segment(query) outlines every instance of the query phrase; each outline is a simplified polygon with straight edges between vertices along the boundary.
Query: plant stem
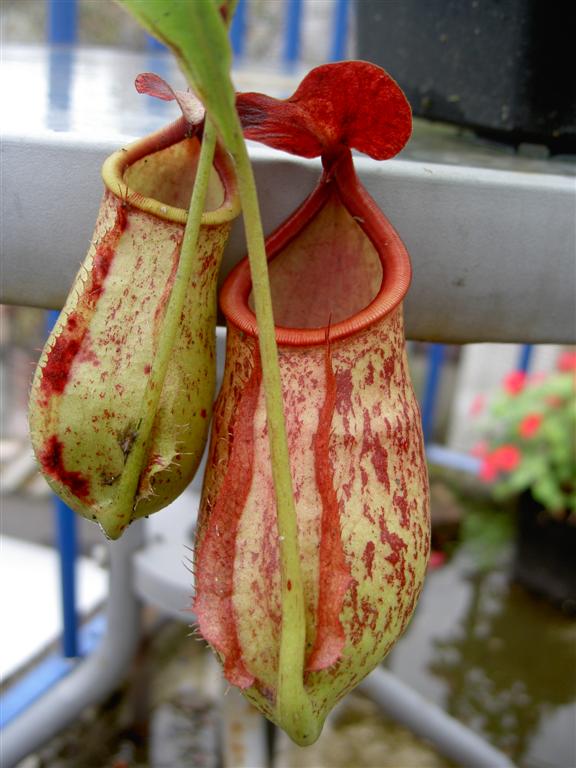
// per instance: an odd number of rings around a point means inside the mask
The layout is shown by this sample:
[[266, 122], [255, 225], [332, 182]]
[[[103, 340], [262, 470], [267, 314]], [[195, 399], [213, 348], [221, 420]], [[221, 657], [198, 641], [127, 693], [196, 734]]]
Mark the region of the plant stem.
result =
[[148, 452], [149, 442], [173, 348], [192, 273], [194, 268], [201, 223], [216, 144], [216, 132], [210, 121], [206, 120], [194, 185], [180, 252], [177, 270], [160, 332], [160, 342], [156, 353], [143, 397], [141, 417], [137, 429], [137, 435], [127, 458], [119, 485], [116, 501], [121, 509], [124, 505], [133, 510], [141, 474]]
[[265, 246], [254, 176], [247, 149], [238, 122], [236, 146], [232, 149], [236, 165], [248, 250], [265, 396], [273, 481], [275, 486], [281, 571], [281, 613], [282, 617], [276, 706], [279, 719], [285, 729], [300, 743], [316, 741], [319, 728], [304, 686], [304, 672], [306, 629], [304, 591], [300, 559], [296, 512], [293, 493], [287, 437], [285, 425], [281, 381]]

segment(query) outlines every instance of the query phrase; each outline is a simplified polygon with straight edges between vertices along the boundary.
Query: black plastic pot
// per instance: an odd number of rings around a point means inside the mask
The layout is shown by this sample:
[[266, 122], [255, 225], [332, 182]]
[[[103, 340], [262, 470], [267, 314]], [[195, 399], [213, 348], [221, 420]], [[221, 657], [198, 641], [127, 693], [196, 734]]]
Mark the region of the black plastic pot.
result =
[[517, 536], [512, 578], [530, 591], [543, 597], [562, 608], [567, 613], [576, 614], [576, 524], [551, 517], [528, 492], [520, 497], [518, 512]]
[[357, 3], [358, 23], [358, 56], [383, 66], [399, 83], [409, 99], [415, 115], [469, 127], [484, 135], [514, 144], [529, 142], [547, 145], [554, 152], [576, 152], [576, 79], [573, 74], [574, 35], [572, 4], [542, 0], [361, 0]]

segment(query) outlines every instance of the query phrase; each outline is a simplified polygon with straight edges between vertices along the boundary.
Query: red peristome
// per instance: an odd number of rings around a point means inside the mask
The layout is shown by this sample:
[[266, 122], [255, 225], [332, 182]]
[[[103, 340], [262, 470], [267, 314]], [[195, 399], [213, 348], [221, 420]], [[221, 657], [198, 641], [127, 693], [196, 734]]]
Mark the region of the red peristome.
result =
[[[330, 321], [330, 342], [348, 337], [368, 327], [399, 305], [408, 290], [411, 278], [411, 266], [406, 250], [397, 233], [360, 182], [355, 172], [350, 151], [345, 150], [329, 172], [325, 170], [316, 188], [297, 210], [274, 232], [266, 239], [267, 255], [270, 262], [311, 223], [327, 204], [333, 194], [337, 195], [342, 205], [357, 222], [368, 239], [385, 253], [385, 268], [378, 293], [368, 305], [341, 321]], [[220, 300], [223, 312], [234, 325], [251, 336], [258, 336], [258, 330], [255, 316], [249, 306], [247, 298], [251, 290], [251, 279], [248, 261], [244, 260], [237, 265], [221, 289]], [[276, 325], [276, 339], [278, 344], [303, 347], [324, 344], [326, 340], [326, 327], [311, 327]], [[337, 372], [337, 389], [351, 385], [345, 379], [346, 374]], [[294, 292], [285, 291], [284, 295], [298, 302], [300, 297]]]
[[225, 676], [230, 683], [245, 689], [254, 683], [254, 677], [246, 668], [242, 660], [242, 652], [237, 633], [234, 607], [232, 597], [234, 593], [234, 566], [238, 525], [252, 484], [253, 468], [253, 420], [257, 405], [261, 381], [261, 368], [256, 357], [256, 363], [237, 408], [233, 426], [232, 446], [228, 468], [215, 504], [210, 514], [209, 524], [202, 533], [196, 552], [196, 594], [193, 609], [197, 617], [202, 636], [210, 643], [223, 658]]
[[411, 109], [400, 87], [383, 69], [371, 63], [362, 61], [331, 63], [315, 68], [307, 75], [293, 95], [285, 100], [278, 100], [259, 93], [246, 93], [237, 95], [237, 107], [246, 138], [262, 142], [272, 147], [304, 157], [337, 157], [343, 147], [358, 150], [378, 160], [383, 160], [394, 156], [403, 148], [410, 136], [412, 128]]
[[127, 222], [126, 213], [121, 203], [118, 203], [114, 225], [103, 237], [96, 248], [91, 270], [85, 285], [77, 310], [71, 313], [48, 353], [43, 367], [40, 388], [46, 398], [62, 394], [66, 386], [74, 360], [81, 351], [86, 337], [89, 320], [87, 313], [92, 313], [103, 290], [105, 280], [110, 269], [118, 242], [126, 227]]
[[350, 569], [346, 561], [342, 540], [339, 513], [339, 505], [333, 482], [333, 471], [329, 456], [329, 447], [333, 416], [337, 394], [336, 381], [332, 367], [329, 341], [326, 347], [325, 360], [326, 390], [325, 399], [319, 415], [318, 428], [314, 440], [314, 450], [316, 482], [322, 505], [319, 563], [319, 589], [316, 619], [316, 637], [306, 665], [307, 671], [315, 671], [329, 667], [340, 658], [346, 640], [344, 630], [340, 620], [345, 595], [352, 581]]
[[49, 476], [64, 486], [77, 498], [87, 503], [89, 502], [89, 481], [81, 473], [74, 471], [70, 471], [65, 468], [63, 462], [63, 443], [53, 434], [47, 441], [43, 449], [39, 454], [39, 461], [44, 472]]

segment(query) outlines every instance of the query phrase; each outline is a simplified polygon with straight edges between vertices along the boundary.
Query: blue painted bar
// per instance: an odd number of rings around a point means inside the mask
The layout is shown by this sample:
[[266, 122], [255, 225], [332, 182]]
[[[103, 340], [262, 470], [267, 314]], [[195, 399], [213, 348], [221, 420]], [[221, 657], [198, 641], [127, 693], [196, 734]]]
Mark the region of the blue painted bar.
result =
[[78, 656], [78, 617], [76, 608], [77, 602], [76, 577], [77, 542], [77, 525], [75, 513], [59, 498], [55, 496], [54, 503], [55, 508], [57, 541], [60, 558], [60, 580], [62, 607], [62, 653], [67, 658], [73, 658]]
[[429, 444], [426, 448], [426, 455], [427, 459], [430, 464], [460, 471], [475, 475], [479, 473], [481, 465], [481, 460], [477, 457], [436, 444]]
[[46, 117], [48, 127], [55, 131], [67, 131], [70, 127], [70, 113], [74, 62], [76, 48], [67, 46], [50, 46], [48, 54], [48, 69], [49, 73], [48, 84], [48, 106]]
[[[53, 654], [37, 664], [26, 674], [0, 696], [0, 728], [4, 728], [22, 713], [53, 686], [73, 670], [75, 666], [74, 660], [64, 658], [59, 654]], [[96, 649], [104, 634], [106, 626], [105, 614], [99, 614], [80, 630], [79, 637], [79, 647], [81, 656], [89, 655]]]
[[519, 358], [518, 365], [518, 370], [527, 373], [529, 370], [531, 364], [533, 352], [533, 345], [529, 344], [526, 344], [522, 346]]
[[247, 0], [238, 0], [230, 28], [230, 38], [233, 51], [235, 57], [240, 57], [245, 53], [246, 30], [247, 4]]
[[427, 362], [427, 371], [423, 396], [421, 405], [424, 442], [428, 443], [432, 436], [435, 423], [436, 415], [437, 398], [444, 358], [445, 347], [441, 344], [431, 344], [428, 349]]
[[336, 0], [334, 11], [333, 30], [330, 59], [332, 61], [338, 61], [346, 59], [348, 34], [349, 10], [349, 0]]
[[[65, 657], [72, 658], [78, 656], [78, 623], [76, 607], [76, 570], [77, 548], [77, 527], [75, 514], [54, 494], [53, 499], [55, 516], [56, 540], [60, 558], [60, 576], [62, 619], [62, 651]], [[47, 328], [48, 332], [52, 329], [59, 316], [59, 311], [49, 311], [47, 315]]]
[[46, 659], [33, 668], [31, 672], [8, 689], [6, 693], [0, 696], [0, 728], [3, 728], [27, 709], [33, 703], [70, 672], [74, 665], [74, 661], [55, 654]]
[[285, 38], [284, 43], [284, 62], [288, 67], [292, 67], [297, 63], [300, 54], [302, 7], [302, 0], [286, 0]]
[[70, 45], [75, 43], [77, 38], [77, 4], [76, 0], [48, 0], [47, 6], [47, 15], [46, 34], [48, 43], [54, 45]]

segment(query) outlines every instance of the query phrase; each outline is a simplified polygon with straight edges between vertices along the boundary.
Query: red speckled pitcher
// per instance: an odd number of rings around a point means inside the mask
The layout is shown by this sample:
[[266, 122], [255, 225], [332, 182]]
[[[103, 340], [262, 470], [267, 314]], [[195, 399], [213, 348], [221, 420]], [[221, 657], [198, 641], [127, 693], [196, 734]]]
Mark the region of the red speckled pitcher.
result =
[[[190, 135], [183, 119], [109, 156], [103, 166], [104, 192], [92, 243], [56, 325], [41, 356], [32, 387], [29, 416], [32, 441], [41, 470], [54, 491], [74, 510], [99, 524], [109, 538], [117, 538], [133, 519], [145, 516], [167, 505], [186, 487], [198, 466], [204, 447], [211, 411], [215, 378], [214, 332], [216, 316], [216, 284], [221, 256], [232, 221], [239, 211], [234, 173], [225, 154], [217, 149], [192, 274], [175, 337], [170, 339], [163, 334], [164, 320], [181, 254], [184, 227], [200, 149], [200, 139]], [[137, 438], [150, 391], [147, 385], [159, 349], [164, 343], [173, 345], [149, 440], [137, 467], [131, 467], [135, 482], [124, 483], [127, 464]]]
[[[341, 142], [323, 152], [324, 172], [316, 189], [301, 206], [267, 241], [269, 262], [306, 605], [305, 687], [318, 727], [291, 731], [275, 707], [280, 684], [278, 665], [281, 630], [280, 556], [264, 394], [248, 263], [244, 260], [229, 276], [222, 289], [221, 306], [228, 323], [226, 363], [222, 387], [216, 403], [196, 544], [196, 595], [194, 606], [201, 633], [221, 657], [226, 678], [302, 745], [314, 741], [331, 706], [378, 664], [409, 622], [423, 583], [429, 552], [428, 484], [419, 411], [408, 375], [401, 304], [412, 275], [408, 255], [398, 235], [360, 183], [354, 171], [350, 150]], [[374, 73], [364, 65], [359, 77], [373, 79]], [[295, 97], [277, 107], [284, 110], [298, 101]], [[266, 120], [276, 107], [266, 100]], [[310, 84], [311, 99], [321, 92]], [[271, 131], [273, 138], [292, 134]], [[295, 106], [303, 115], [302, 98]]]

